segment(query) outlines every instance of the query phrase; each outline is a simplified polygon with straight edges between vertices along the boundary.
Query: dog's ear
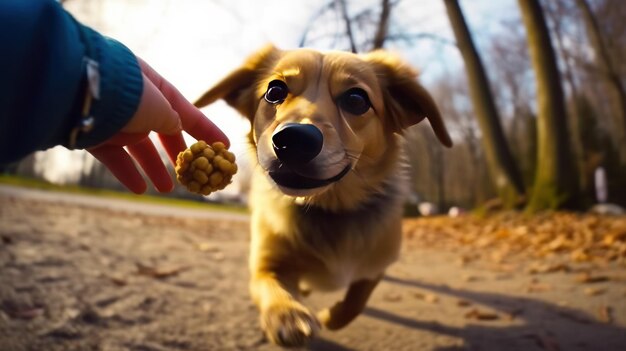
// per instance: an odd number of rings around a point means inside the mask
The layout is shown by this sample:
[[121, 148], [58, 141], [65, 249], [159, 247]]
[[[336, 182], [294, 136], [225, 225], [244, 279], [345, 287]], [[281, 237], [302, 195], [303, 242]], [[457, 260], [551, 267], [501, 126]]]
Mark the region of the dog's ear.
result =
[[241, 67], [232, 72], [202, 95], [194, 104], [198, 108], [203, 107], [212, 103], [219, 99], [224, 99], [229, 105], [251, 120], [256, 110], [258, 102], [258, 98], [255, 94], [259, 79], [266, 72], [272, 68], [274, 64], [280, 56], [280, 50], [270, 44], [268, 44], [250, 56], [248, 58]]
[[398, 58], [386, 52], [380, 50], [367, 53], [363, 59], [372, 66], [379, 80], [383, 94], [385, 109], [385, 124], [388, 129], [394, 132], [398, 132], [427, 118], [436, 135], [441, 143], [448, 147], [452, 147], [452, 142], [439, 111], [432, 97], [428, 92], [417, 80], [417, 72]]

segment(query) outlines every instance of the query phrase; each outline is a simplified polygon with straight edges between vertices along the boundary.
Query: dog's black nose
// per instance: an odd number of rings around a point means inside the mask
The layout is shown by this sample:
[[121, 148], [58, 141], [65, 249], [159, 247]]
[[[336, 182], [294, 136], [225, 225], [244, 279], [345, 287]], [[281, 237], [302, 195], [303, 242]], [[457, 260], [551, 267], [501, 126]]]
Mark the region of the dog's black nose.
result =
[[323, 136], [321, 131], [313, 125], [309, 124], [289, 123], [273, 134], [272, 139], [273, 148], [279, 160], [288, 165], [301, 165], [307, 163], [319, 154], [323, 145]]

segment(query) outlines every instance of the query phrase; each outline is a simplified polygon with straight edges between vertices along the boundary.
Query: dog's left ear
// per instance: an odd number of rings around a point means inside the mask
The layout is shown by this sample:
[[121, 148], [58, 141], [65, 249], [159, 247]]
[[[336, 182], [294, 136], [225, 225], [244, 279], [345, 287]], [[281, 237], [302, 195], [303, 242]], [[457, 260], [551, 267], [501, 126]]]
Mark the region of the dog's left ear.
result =
[[256, 94], [256, 86], [260, 77], [268, 71], [281, 54], [281, 51], [272, 45], [268, 44], [255, 52], [247, 58], [243, 64], [228, 75], [207, 91], [193, 103], [198, 108], [206, 106], [222, 98], [228, 104], [239, 112], [244, 116], [252, 120], [255, 111], [259, 100]]
[[363, 59], [370, 64], [376, 73], [383, 93], [385, 108], [385, 127], [394, 132], [400, 132], [404, 129], [420, 122], [426, 117], [429, 121], [431, 126], [439, 140], [442, 144], [448, 147], [452, 147], [452, 142], [439, 111], [432, 97], [428, 92], [417, 80], [417, 72], [398, 58], [386, 52], [378, 50], [364, 55]]

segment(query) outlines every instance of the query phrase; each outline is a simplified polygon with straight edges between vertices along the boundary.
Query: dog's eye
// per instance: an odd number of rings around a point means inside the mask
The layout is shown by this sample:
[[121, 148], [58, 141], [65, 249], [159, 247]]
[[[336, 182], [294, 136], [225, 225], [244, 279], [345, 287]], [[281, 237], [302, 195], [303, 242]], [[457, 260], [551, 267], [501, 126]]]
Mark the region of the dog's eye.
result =
[[357, 115], [362, 115], [370, 109], [371, 105], [367, 93], [363, 89], [357, 88], [352, 88], [347, 91], [340, 96], [338, 100], [339, 107], [345, 111], [352, 114]]
[[288, 88], [284, 81], [278, 80], [274, 80], [269, 83], [268, 88], [266, 92], [264, 97], [266, 101], [272, 104], [276, 104], [281, 102], [287, 97], [288, 93]]

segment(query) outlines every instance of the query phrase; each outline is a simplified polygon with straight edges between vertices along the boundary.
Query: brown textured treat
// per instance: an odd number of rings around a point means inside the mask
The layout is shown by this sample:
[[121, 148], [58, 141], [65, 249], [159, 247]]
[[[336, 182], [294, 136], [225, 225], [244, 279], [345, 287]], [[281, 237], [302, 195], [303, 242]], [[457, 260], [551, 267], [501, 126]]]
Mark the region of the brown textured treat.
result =
[[178, 155], [176, 165], [177, 180], [186, 187], [191, 192], [207, 195], [214, 191], [221, 190], [231, 183], [232, 177], [237, 171], [237, 167], [234, 154], [228, 151], [222, 142], [215, 142], [210, 146], [204, 141], [200, 140]]

